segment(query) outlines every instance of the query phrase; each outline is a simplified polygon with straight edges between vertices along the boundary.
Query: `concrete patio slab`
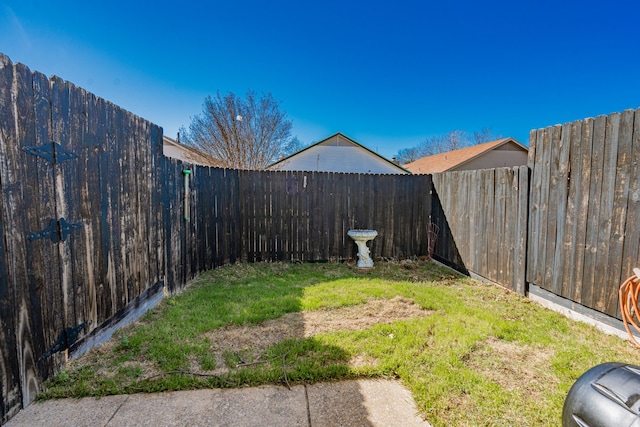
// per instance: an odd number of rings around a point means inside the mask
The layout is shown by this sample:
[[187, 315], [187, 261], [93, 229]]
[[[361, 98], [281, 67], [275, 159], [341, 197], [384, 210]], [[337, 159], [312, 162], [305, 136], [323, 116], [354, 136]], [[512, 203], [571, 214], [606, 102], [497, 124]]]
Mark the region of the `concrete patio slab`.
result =
[[290, 389], [282, 386], [268, 386], [233, 389], [213, 389], [145, 394], [122, 395], [99, 398], [64, 399], [33, 403], [19, 413], [7, 423], [5, 427], [72, 426], [223, 426], [227, 427], [284, 426], [319, 427], [344, 426], [381, 426], [429, 427], [428, 423], [420, 418], [410, 393], [399, 382], [388, 380], [356, 380], [295, 386]]

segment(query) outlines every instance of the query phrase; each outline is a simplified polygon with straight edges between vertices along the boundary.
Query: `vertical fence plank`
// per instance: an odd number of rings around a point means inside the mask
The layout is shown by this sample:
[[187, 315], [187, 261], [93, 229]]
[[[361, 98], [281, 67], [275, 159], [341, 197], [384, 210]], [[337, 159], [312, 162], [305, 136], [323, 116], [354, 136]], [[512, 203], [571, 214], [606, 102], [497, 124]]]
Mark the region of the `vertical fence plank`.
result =
[[543, 131], [541, 130], [533, 130], [530, 132], [528, 161], [528, 166], [531, 172], [531, 178], [529, 182], [530, 189], [529, 222], [527, 260], [527, 281], [533, 283], [540, 283], [537, 277], [539, 246], [539, 238], [540, 198], [540, 177], [543, 172], [538, 149], [538, 134]]
[[594, 297], [593, 294], [594, 287], [599, 286], [595, 279], [596, 272], [599, 267], [598, 239], [602, 193], [602, 183], [605, 178], [611, 171], [604, 168], [606, 115], [599, 115], [594, 121], [593, 130], [591, 162], [591, 176], [589, 188], [589, 198], [592, 202], [589, 205], [587, 215], [587, 227], [588, 231], [586, 235], [582, 285], [582, 303], [588, 306], [592, 306]]
[[[565, 295], [573, 294], [575, 273], [574, 269], [576, 256], [574, 248], [577, 232], [577, 210], [580, 204], [580, 177], [582, 173], [581, 162], [582, 149], [581, 142], [581, 138], [582, 126], [580, 122], [572, 122], [570, 136], [571, 152], [570, 168], [572, 180], [570, 178], [567, 206], [567, 216], [564, 229], [563, 246], [564, 254], [563, 254], [567, 267], [563, 272], [562, 289], [562, 294]], [[544, 174], [544, 169], [542, 165], [538, 165], [537, 170]], [[534, 239], [530, 234], [529, 239]]]
[[[480, 172], [484, 182], [486, 183], [486, 196], [484, 202], [484, 209], [485, 215], [481, 217], [484, 230], [493, 230], [493, 220], [495, 213], [495, 175], [493, 170], [481, 170]], [[482, 245], [484, 249], [482, 259], [481, 269], [490, 277], [495, 270], [495, 258], [490, 256], [490, 252], [489, 247], [492, 239], [491, 233], [482, 233]]]
[[0, 424], [4, 424], [9, 419], [21, 408], [22, 404], [20, 369], [16, 338], [16, 316], [17, 302], [15, 296], [17, 292], [16, 286], [22, 280], [16, 277], [12, 267], [15, 263], [15, 258], [18, 254], [10, 252], [13, 230], [15, 222], [6, 216], [15, 209], [10, 206], [13, 191], [11, 186], [15, 186], [16, 182], [11, 169], [17, 167], [18, 130], [15, 125], [16, 120], [12, 90], [16, 81], [14, 73], [14, 67], [8, 57], [0, 54], [0, 111], [0, 178], [0, 245], [0, 324], [4, 327], [0, 328], [0, 397]]
[[[627, 218], [627, 205], [629, 189], [633, 134], [634, 114], [633, 110], [626, 110], [620, 114], [619, 136], [616, 167], [615, 171], [616, 175], [613, 196], [613, 204], [609, 255], [607, 263], [610, 272], [606, 282], [602, 283], [604, 291], [603, 305], [600, 310], [607, 313], [618, 313], [618, 289], [622, 274], [621, 270], [623, 263], [623, 248], [625, 237], [625, 225]], [[629, 271], [624, 274], [625, 279], [633, 272]]]
[[[632, 141], [632, 150], [629, 162], [631, 170], [627, 206], [627, 216], [624, 240], [620, 282], [621, 281], [632, 275], [633, 268], [640, 267], [639, 249], [640, 239], [640, 142], [640, 110], [634, 111], [634, 119]], [[620, 306], [616, 312], [616, 316], [620, 318]]]
[[532, 253], [534, 254], [532, 272], [534, 274], [533, 281], [538, 284], [543, 285], [544, 260], [542, 256], [544, 245], [543, 223], [546, 221], [546, 214], [544, 200], [544, 195], [545, 156], [544, 156], [546, 148], [544, 144], [545, 132], [547, 131], [541, 129], [536, 133], [535, 150], [535, 159], [536, 165], [533, 183], [532, 192], [536, 197], [531, 199], [536, 201], [535, 205], [532, 205], [533, 215], [532, 229], [531, 233], [533, 246]]
[[[23, 281], [16, 293], [16, 302], [20, 304], [18, 308], [17, 335], [21, 365], [23, 404], [27, 405], [34, 399], [40, 387], [41, 380], [49, 377], [64, 359], [61, 353], [46, 355], [64, 328], [64, 301], [58, 256], [58, 245], [46, 238], [35, 240], [27, 239], [27, 233], [41, 230], [53, 219], [59, 218], [56, 214], [55, 179], [55, 167], [53, 163], [38, 157], [21, 153], [21, 158], [27, 165], [18, 179], [27, 185], [23, 194], [24, 211], [13, 213], [19, 215], [26, 213], [28, 228], [20, 227], [14, 231], [21, 234], [20, 241], [27, 247], [18, 250], [24, 258], [11, 271]], [[31, 73], [26, 67], [16, 64], [18, 83], [17, 107], [19, 116], [19, 144], [23, 149], [27, 146], [49, 146], [55, 141], [52, 134], [51, 107], [52, 94], [48, 78], [41, 73]], [[24, 262], [28, 272], [23, 270], [22, 262]]]
[[[597, 255], [599, 259], [599, 268], [596, 268], [596, 273], [594, 278], [594, 282], [599, 284], [597, 292], [591, 293], [592, 297], [591, 305], [601, 310], [605, 307], [605, 287], [601, 285], [605, 283], [609, 280], [610, 274], [609, 265], [603, 261], [609, 258], [610, 241], [614, 203], [615, 183], [615, 173], [617, 160], [620, 120], [620, 114], [616, 113], [607, 117], [605, 132], [604, 149], [604, 170], [608, 172], [603, 176], [600, 202], [600, 209], [599, 224], [597, 230], [592, 231], [598, 233], [598, 240]], [[579, 302], [583, 302], [580, 296], [574, 295]]]
[[548, 285], [545, 280], [546, 278], [546, 255], [547, 253], [549, 216], [556, 213], [549, 213], [549, 200], [550, 178], [549, 172], [551, 164], [551, 154], [552, 150], [551, 143], [551, 128], [546, 128], [542, 134], [542, 141], [538, 140], [539, 144], [537, 150], [541, 151], [541, 160], [544, 170], [548, 172], [541, 175], [541, 180], [540, 193], [541, 193], [539, 206], [540, 212], [539, 234], [540, 244], [538, 258], [538, 271], [537, 276], [541, 287], [548, 289]]
[[503, 246], [503, 243], [506, 237], [505, 232], [506, 186], [506, 179], [505, 172], [508, 170], [503, 168], [494, 169], [495, 179], [495, 192], [494, 219], [494, 233], [495, 235], [493, 245], [494, 256], [496, 265], [493, 281], [500, 283], [504, 283], [503, 274], [505, 268], [503, 262], [506, 258], [507, 252]]
[[516, 166], [506, 171], [507, 178], [505, 184], [507, 187], [505, 194], [505, 215], [504, 236], [502, 249], [504, 260], [503, 262], [504, 268], [503, 274], [499, 283], [503, 283], [507, 285], [509, 289], [517, 290], [517, 286], [516, 282], [518, 275], [515, 268], [516, 260], [516, 248], [518, 240], [517, 236], [518, 226], [518, 199], [519, 187], [518, 182], [519, 170]]
[[568, 195], [570, 171], [571, 128], [571, 124], [563, 124], [559, 131], [559, 141], [557, 141], [559, 153], [557, 170], [555, 180], [556, 217], [556, 229], [555, 236], [549, 236], [554, 239], [553, 268], [550, 285], [554, 292], [558, 293], [562, 292], [564, 273], [567, 267], [566, 260], [562, 255], [564, 250], [563, 243], [563, 239], [565, 232], [567, 213]]
[[527, 237], [529, 217], [529, 204], [530, 196], [529, 192], [530, 186], [530, 172], [528, 166], [523, 166], [519, 168], [518, 175], [518, 213], [517, 222], [518, 226], [515, 258], [516, 262], [515, 266], [516, 270], [514, 275], [516, 280], [514, 289], [518, 292], [523, 295], [528, 291], [527, 286], [527, 262], [528, 257], [526, 252], [528, 248]]
[[88, 284], [87, 263], [87, 250], [83, 236], [91, 227], [91, 223], [82, 220], [81, 205], [82, 185], [89, 181], [77, 163], [86, 161], [86, 153], [83, 146], [87, 127], [86, 116], [85, 93], [57, 77], [52, 77], [51, 82], [51, 104], [52, 136], [54, 141], [64, 148], [74, 153], [77, 157], [63, 161], [55, 166], [56, 204], [56, 218], [64, 218], [71, 223], [82, 223], [81, 228], [70, 233], [65, 241], [58, 243], [62, 283], [63, 313], [62, 320], [64, 328], [77, 326], [87, 320], [84, 286]]
[[465, 264], [469, 270], [476, 271], [479, 254], [482, 250], [480, 243], [480, 228], [476, 222], [476, 217], [474, 209], [477, 205], [479, 186], [479, 179], [476, 172], [469, 172], [464, 174], [465, 178], [466, 196], [461, 200], [464, 205], [465, 219], [467, 224], [468, 234], [468, 249], [466, 252]]
[[483, 244], [482, 237], [484, 224], [480, 222], [478, 216], [480, 212], [484, 212], [484, 199], [486, 195], [487, 188], [480, 171], [472, 171], [468, 173], [469, 177], [468, 184], [471, 188], [472, 197], [470, 197], [469, 208], [474, 213], [470, 215], [470, 219], [474, 224], [474, 230], [471, 235], [471, 238], [474, 242], [474, 252], [470, 254], [470, 259], [467, 268], [471, 271], [478, 272], [479, 275], [482, 270], [482, 258], [485, 253], [485, 248]]
[[554, 277], [558, 277], [555, 262], [555, 257], [558, 228], [562, 229], [562, 226], [558, 227], [558, 220], [562, 221], [564, 218], [559, 218], [560, 212], [563, 206], [563, 192], [560, 187], [566, 186], [566, 181], [563, 181], [560, 172], [562, 167], [561, 162], [561, 125], [555, 125], [547, 131], [548, 138], [549, 166], [549, 180], [547, 209], [545, 253], [540, 255], [545, 258], [544, 265], [544, 278], [543, 282], [548, 288], [553, 289], [553, 283], [560, 284]]
[[575, 255], [573, 266], [574, 274], [573, 279], [575, 301], [582, 301], [582, 277], [584, 261], [584, 252], [587, 232], [586, 228], [589, 199], [589, 182], [591, 170], [591, 159], [593, 128], [593, 119], [589, 118], [582, 122], [581, 139], [581, 169], [579, 198], [576, 227], [577, 232], [574, 251]]
[[477, 183], [475, 173], [465, 172], [460, 172], [458, 176], [459, 180], [456, 184], [456, 199], [450, 201], [450, 206], [455, 205], [455, 214], [453, 214], [453, 219], [457, 224], [456, 228], [457, 234], [455, 238], [457, 242], [465, 242], [465, 244], [456, 245], [463, 263], [469, 268], [472, 260], [471, 243], [469, 238], [472, 232], [472, 222], [476, 222], [478, 218], [474, 218], [474, 213], [465, 205], [469, 198], [469, 194], [474, 192], [472, 187]]

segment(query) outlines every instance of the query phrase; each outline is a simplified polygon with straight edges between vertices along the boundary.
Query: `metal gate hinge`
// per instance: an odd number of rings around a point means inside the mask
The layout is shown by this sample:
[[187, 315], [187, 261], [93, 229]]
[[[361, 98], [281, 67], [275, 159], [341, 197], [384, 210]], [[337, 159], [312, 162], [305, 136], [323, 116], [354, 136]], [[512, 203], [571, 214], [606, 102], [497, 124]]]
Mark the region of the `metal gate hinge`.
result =
[[63, 217], [58, 220], [54, 219], [50, 219], [49, 225], [45, 228], [39, 231], [29, 233], [27, 238], [31, 241], [41, 239], [50, 238], [53, 243], [64, 242], [71, 232], [82, 227], [82, 222], [69, 223]]
[[79, 156], [75, 153], [66, 149], [59, 144], [60, 143], [55, 143], [46, 144], [39, 146], [32, 146], [24, 147], [21, 149], [27, 153], [41, 157], [54, 164], [57, 164], [70, 159], [74, 159]]
[[55, 341], [52, 347], [43, 354], [40, 358], [40, 360], [45, 359], [58, 352], [63, 351], [71, 347], [75, 343], [80, 332], [86, 328], [87, 323], [86, 321], [76, 326], [65, 328], [60, 334]]

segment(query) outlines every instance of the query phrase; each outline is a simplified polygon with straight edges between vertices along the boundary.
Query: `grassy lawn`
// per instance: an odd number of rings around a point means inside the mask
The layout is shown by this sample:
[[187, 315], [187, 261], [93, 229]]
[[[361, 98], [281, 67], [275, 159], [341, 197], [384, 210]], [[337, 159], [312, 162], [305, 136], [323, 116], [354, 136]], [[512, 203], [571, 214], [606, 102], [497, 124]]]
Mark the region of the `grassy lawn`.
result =
[[398, 378], [410, 389], [423, 416], [434, 426], [560, 426], [562, 407], [567, 391], [579, 376], [594, 365], [610, 361], [640, 364], [640, 353], [628, 342], [602, 333], [593, 327], [572, 321], [504, 289], [459, 276], [428, 261], [405, 261], [393, 263], [378, 262], [372, 271], [360, 271], [351, 264], [294, 264], [290, 263], [244, 264], [223, 267], [200, 276], [186, 291], [165, 300], [135, 324], [118, 332], [110, 342], [83, 356], [49, 382], [41, 398], [95, 396], [111, 394], [268, 384], [294, 384], [362, 377]]

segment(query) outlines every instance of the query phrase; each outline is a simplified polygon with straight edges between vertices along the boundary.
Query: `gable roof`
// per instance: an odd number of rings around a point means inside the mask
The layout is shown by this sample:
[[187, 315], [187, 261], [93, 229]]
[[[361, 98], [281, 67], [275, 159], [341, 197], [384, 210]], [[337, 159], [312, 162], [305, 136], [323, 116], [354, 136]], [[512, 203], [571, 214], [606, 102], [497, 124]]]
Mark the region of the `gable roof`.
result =
[[205, 166], [218, 167], [223, 167], [223, 163], [214, 157], [203, 152], [194, 147], [181, 143], [163, 134], [163, 154], [168, 157], [180, 159], [186, 162]]
[[460, 149], [423, 157], [413, 162], [402, 165], [413, 173], [420, 173], [424, 174], [433, 173], [445, 172], [461, 166], [499, 147], [510, 143], [528, 153], [527, 147], [526, 147], [513, 138], [509, 137]]
[[381, 162], [403, 174], [411, 174], [411, 172], [399, 165], [384, 157], [352, 139], [341, 133], [338, 132], [322, 140], [302, 149], [271, 164], [266, 168], [277, 170], [279, 165], [284, 165], [288, 162], [304, 153], [304, 154], [320, 146], [346, 146], [350, 145], [362, 150], [367, 154], [374, 157], [376, 160]]

